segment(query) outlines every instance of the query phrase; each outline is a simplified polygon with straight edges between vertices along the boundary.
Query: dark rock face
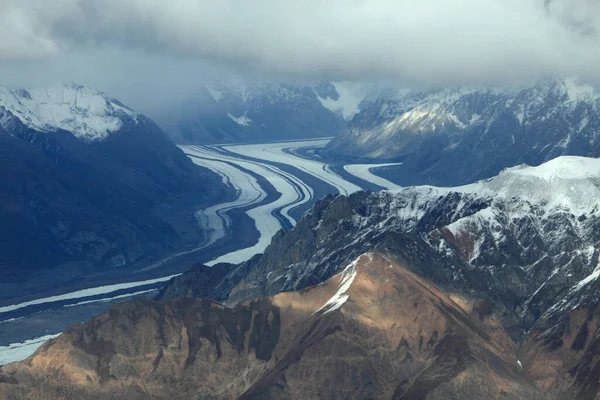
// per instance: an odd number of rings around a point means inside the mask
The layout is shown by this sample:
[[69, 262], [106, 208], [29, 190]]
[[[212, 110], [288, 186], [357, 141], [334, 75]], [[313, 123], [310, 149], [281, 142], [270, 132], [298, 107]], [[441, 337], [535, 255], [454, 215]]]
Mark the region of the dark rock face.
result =
[[[173, 252], [188, 245], [195, 238], [183, 237], [172, 222], [155, 212], [160, 205], [188, 196], [193, 197], [196, 205], [211, 204], [228, 194], [216, 175], [193, 164], [151, 120], [139, 115], [136, 121], [124, 118], [121, 128], [103, 140], [88, 141], [78, 138], [71, 132], [61, 130], [42, 132], [28, 127], [3, 108], [3, 126], [0, 130], [0, 205], [0, 266], [3, 294], [8, 297], [14, 295], [9, 288], [16, 283], [23, 285], [42, 283], [46, 286], [70, 281], [82, 274], [87, 274], [99, 268], [122, 268], [143, 260]], [[196, 241], [202, 238], [198, 231]]]
[[352, 119], [349, 130], [332, 141], [324, 151], [329, 156], [349, 160], [358, 158], [403, 161], [403, 166], [394, 172], [393, 179], [404, 185], [422, 184], [445, 185], [459, 185], [494, 176], [504, 168], [520, 164], [537, 165], [561, 155], [576, 155], [594, 157], [600, 156], [600, 120], [599, 116], [600, 99], [591, 88], [571, 80], [544, 79], [531, 87], [520, 90], [499, 90], [462, 88], [422, 93], [413, 93], [397, 98], [382, 98], [362, 103], [361, 112]]
[[179, 276], [172, 279], [160, 292], [156, 297], [157, 300], [168, 300], [180, 297], [200, 297], [223, 301], [226, 299], [230, 291], [239, 281], [242, 277], [240, 273], [236, 280], [236, 275], [231, 273], [233, 269], [233, 265], [224, 263], [209, 267], [202, 265], [196, 265], [189, 271]]
[[336, 88], [332, 83], [328, 82], [321, 82], [314, 87], [314, 92], [320, 97], [324, 99], [330, 99], [336, 101], [340, 98], [339, 94]]

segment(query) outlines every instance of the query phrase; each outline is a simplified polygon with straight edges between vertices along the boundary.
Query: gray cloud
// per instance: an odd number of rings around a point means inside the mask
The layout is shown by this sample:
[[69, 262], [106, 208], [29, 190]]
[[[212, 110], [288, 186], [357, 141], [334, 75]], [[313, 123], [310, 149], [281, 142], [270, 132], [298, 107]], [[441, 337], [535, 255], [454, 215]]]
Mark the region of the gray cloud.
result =
[[[200, 64], [227, 65], [238, 70], [307, 78], [358, 79], [388, 78], [430, 85], [473, 83], [511, 83], [533, 79], [543, 74], [576, 75], [595, 82], [600, 82], [600, 2], [591, 0], [254, 0], [5, 0], [0, 3], [0, 80], [8, 81], [28, 70], [30, 76], [48, 79], [52, 76], [74, 75], [73, 80], [108, 82], [143, 75], [150, 80], [170, 75], [192, 75], [201, 70]], [[98, 71], [97, 62], [104, 56], [113, 57], [101, 62], [106, 72]]]

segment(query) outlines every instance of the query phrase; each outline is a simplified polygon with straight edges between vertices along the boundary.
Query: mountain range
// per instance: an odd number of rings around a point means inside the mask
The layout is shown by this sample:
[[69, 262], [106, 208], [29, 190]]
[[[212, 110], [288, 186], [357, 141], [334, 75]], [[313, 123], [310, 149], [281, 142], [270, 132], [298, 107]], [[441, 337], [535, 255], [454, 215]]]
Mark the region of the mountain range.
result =
[[229, 194], [217, 175], [208, 170], [195, 166], [155, 123], [104, 94], [82, 86], [70, 84], [41, 90], [16, 90], [0, 89], [0, 176], [0, 277], [1, 297], [7, 298], [66, 285], [92, 273], [122, 270], [140, 262], [146, 262], [188, 247], [200, 241], [203, 235], [195, 221], [186, 221], [179, 215], [183, 209], [215, 203]]
[[315, 84], [291, 84], [246, 82], [228, 83], [218, 81], [202, 86], [168, 118], [163, 118], [165, 128], [176, 142], [201, 143], [250, 142], [328, 136], [335, 137], [321, 153], [325, 158], [339, 163], [374, 162], [402, 162], [402, 166], [383, 171], [386, 177], [401, 185], [427, 184], [449, 186], [464, 184], [491, 177], [505, 168], [520, 164], [537, 165], [562, 155], [573, 155], [595, 157], [600, 155], [600, 91], [576, 78], [557, 78], [547, 77], [531, 85], [516, 87], [457, 87], [434, 90], [405, 90], [388, 83], [323, 82]]
[[463, 184], [494, 176], [505, 168], [520, 164], [537, 165], [561, 155], [574, 155], [596, 157], [600, 155], [600, 93], [593, 87], [574, 78], [545, 78], [530, 86], [519, 88], [488, 88], [462, 87], [421, 92], [415, 91], [397, 91], [388, 96], [361, 103], [361, 111], [355, 115], [342, 135], [337, 136], [325, 149], [324, 154], [341, 159], [395, 160], [403, 162], [403, 167], [394, 172], [393, 178], [402, 185], [419, 184], [450, 185]]
[[[594, 88], [574, 79], [544, 79], [526, 88], [454, 88], [421, 92], [381, 88], [372, 84], [322, 83], [315, 85], [259, 84], [247, 85], [215, 83], [203, 86], [190, 100], [188, 112], [169, 132], [175, 140], [189, 143], [243, 142], [337, 134], [320, 155], [343, 162], [389, 160], [402, 164], [382, 172], [405, 187], [398, 190], [325, 196], [291, 230], [277, 232], [265, 252], [241, 264], [198, 265], [171, 280], [154, 299], [140, 298], [117, 305], [89, 321], [76, 324], [42, 346], [31, 358], [0, 367], [0, 398], [86, 398], [303, 399], [318, 398], [467, 399], [600, 399], [600, 159], [597, 160], [600, 98]], [[11, 297], [24, 288], [33, 292], [67, 285], [91, 273], [129, 268], [190, 247], [204, 236], [187, 210], [214, 204], [232, 195], [213, 172], [194, 166], [155, 123], [106, 95], [75, 84], [44, 90], [0, 90], [1, 201], [0, 256], [2, 296]]]
[[559, 157], [537, 167], [519, 166], [507, 169], [495, 177], [465, 186], [446, 188], [419, 185], [392, 192], [359, 192], [349, 196], [329, 196], [318, 202], [291, 231], [278, 233], [264, 253], [240, 265], [220, 264], [210, 268], [200, 265], [171, 281], [154, 301], [139, 299], [119, 305], [88, 322], [75, 325], [59, 337], [48, 342], [28, 360], [4, 366], [0, 371], [0, 394], [18, 399], [25, 394], [47, 393], [59, 398], [146, 398], [150, 394], [157, 398], [308, 398], [479, 399], [484, 397], [514, 399], [596, 399], [600, 388], [599, 346], [599, 222], [600, 160], [582, 157]]

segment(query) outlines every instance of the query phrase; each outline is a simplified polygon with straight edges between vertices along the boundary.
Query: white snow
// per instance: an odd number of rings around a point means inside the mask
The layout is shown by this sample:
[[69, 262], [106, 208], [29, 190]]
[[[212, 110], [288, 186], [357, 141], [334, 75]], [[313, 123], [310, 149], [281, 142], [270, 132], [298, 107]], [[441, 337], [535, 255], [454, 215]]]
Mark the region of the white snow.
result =
[[33, 305], [37, 305], [54, 302], [75, 299], [108, 294], [118, 291], [161, 282], [165, 282], [181, 274], [176, 274], [165, 277], [141, 281], [140, 281], [109, 285], [85, 289], [72, 292], [60, 295], [52, 296], [33, 300], [13, 305], [0, 307], [0, 314], [16, 310]]
[[599, 263], [591, 274], [586, 277], [576, 284], [572, 289], [572, 290], [577, 291], [583, 288], [584, 287], [588, 284], [597, 280], [600, 276], [600, 263]]
[[12, 91], [6, 88], [0, 88], [0, 104], [13, 114], [27, 126], [38, 131], [49, 132], [64, 130], [71, 132], [80, 139], [87, 140], [101, 140], [122, 127], [124, 117], [136, 122], [138, 114], [110, 99], [104, 94], [88, 88], [72, 84], [44, 89], [20, 90]]
[[239, 125], [244, 126], [248, 126], [250, 125], [252, 121], [244, 113], [242, 116], [238, 117], [233, 116], [232, 114], [228, 113], [228, 117], [238, 124]]
[[600, 178], [600, 159], [572, 156], [561, 156], [536, 167], [524, 166], [519, 166], [506, 169], [494, 178], [451, 189], [459, 192], [485, 194], [500, 196], [506, 198], [517, 197], [535, 203], [545, 204], [545, 209], [549, 212], [558, 208], [566, 210], [576, 215], [580, 215], [594, 208], [600, 195], [600, 188], [596, 183]]
[[281, 208], [281, 214], [294, 226], [296, 221], [288, 214], [291, 209], [305, 203], [313, 198], [313, 190], [303, 182], [289, 174], [275, 167], [261, 164], [257, 162], [245, 160], [219, 152], [216, 148], [197, 146], [181, 146], [185, 153], [192, 156], [192, 161], [211, 169], [223, 176], [225, 180], [235, 187], [239, 196], [235, 201], [215, 206], [198, 212], [197, 219], [205, 218], [206, 222], [201, 221], [201, 225], [208, 227], [213, 231], [210, 245], [223, 236], [232, 223], [225, 212], [235, 208], [245, 207], [262, 202], [267, 195], [254, 177], [242, 171], [231, 164], [235, 165], [256, 173], [266, 178], [281, 195], [276, 201], [249, 209], [246, 213], [254, 222], [260, 236], [258, 242], [250, 247], [226, 254], [206, 264], [213, 265], [219, 262], [227, 262], [236, 263], [243, 262], [255, 255], [263, 252], [270, 242], [275, 233], [282, 228], [280, 221], [272, 214], [275, 210]]
[[89, 304], [102, 302], [103, 303], [121, 299], [132, 298], [138, 296], [144, 295], [152, 292], [156, 292], [158, 289], [148, 289], [150, 290], [145, 290], [132, 293], [129, 293], [112, 297], [84, 301], [72, 304], [65, 305], [64, 307], [74, 307]]
[[310, 140], [294, 142], [285, 142], [249, 145], [239, 145], [225, 146], [224, 148], [232, 152], [259, 160], [286, 164], [303, 171], [327, 183], [335, 188], [343, 195], [348, 195], [362, 189], [359, 186], [347, 181], [329, 169], [327, 164], [297, 156], [289, 153], [283, 150], [291, 151], [303, 147], [321, 147], [326, 145], [331, 139], [318, 139], [316, 140]]
[[518, 120], [520, 125], [523, 125], [523, 123], [525, 116], [525, 105], [521, 105], [518, 107], [520, 107], [517, 113], [516, 112], [516, 116]]
[[575, 77], [568, 77], [563, 80], [563, 84], [566, 89], [569, 100], [574, 102], [594, 100], [600, 96], [591, 85], [582, 83], [581, 80]]
[[555, 268], [545, 281], [539, 286], [529, 298], [524, 305], [528, 306], [529, 304], [535, 297], [545, 286], [560, 270], [559, 268]]
[[515, 167], [507, 169], [505, 173], [512, 173], [523, 176], [533, 176], [547, 181], [551, 181], [555, 179], [568, 179], [573, 180], [593, 178], [600, 176], [600, 159], [575, 156], [561, 156], [536, 167]]
[[385, 164], [349, 164], [344, 166], [344, 170], [353, 175], [367, 182], [369, 182], [384, 188], [387, 190], [398, 190], [402, 187], [390, 181], [375, 174], [372, 170], [379, 168], [401, 165], [401, 163], [387, 163]]
[[349, 290], [357, 274], [356, 266], [357, 266], [359, 259], [363, 256], [360, 256], [350, 264], [341, 272], [341, 276], [336, 293], [321, 307], [314, 313], [322, 312], [325, 314], [332, 312], [340, 308], [349, 298], [348, 290]]
[[[388, 119], [379, 128], [364, 132], [357, 138], [358, 143], [367, 143], [374, 139], [379, 140], [383, 137], [392, 137], [400, 131], [412, 132], [417, 135], [421, 130], [434, 132], [442, 126], [454, 126], [459, 129], [465, 129], [469, 124], [477, 121], [481, 117], [475, 113], [468, 123], [461, 121], [457, 116], [453, 114], [451, 104], [457, 101], [463, 96], [482, 90], [468, 87], [461, 87], [452, 89], [433, 91], [422, 96], [405, 94], [394, 107], [386, 107], [385, 117]], [[377, 156], [385, 153], [386, 149], [382, 148], [370, 155]]]
[[480, 119], [481, 115], [479, 114], [473, 113], [469, 122], [469, 125], [474, 123], [478, 121]]
[[199, 210], [195, 215], [200, 225], [209, 237], [208, 241], [202, 244], [200, 248], [206, 247], [214, 243], [225, 236], [231, 227], [232, 222], [227, 212], [233, 209], [251, 206], [259, 203], [265, 199], [267, 195], [253, 176], [244, 172], [232, 165], [219, 159], [218, 153], [214, 153], [199, 146], [180, 146], [194, 163], [212, 170], [221, 176], [223, 181], [233, 187], [237, 193], [237, 198], [232, 201], [215, 205], [206, 209]]
[[61, 334], [54, 334], [28, 340], [22, 343], [14, 343], [7, 346], [0, 346], [0, 365], [5, 365], [12, 362], [24, 360], [35, 352], [43, 343], [60, 335]]
[[343, 81], [339, 82], [332, 82], [339, 96], [338, 100], [334, 100], [330, 98], [325, 99], [317, 95], [317, 98], [323, 106], [331, 111], [341, 113], [344, 119], [349, 120], [360, 111], [359, 105], [364, 99], [369, 88], [362, 83], [347, 81]]
[[8, 318], [10, 319], [0, 321], [0, 324], [13, 322], [16, 321], [23, 319], [25, 317], [17, 317], [15, 318]]
[[585, 129], [589, 123], [589, 120], [587, 116], [585, 117], [583, 117], [580, 122], [578, 127], [578, 131], [577, 132], [579, 133]]

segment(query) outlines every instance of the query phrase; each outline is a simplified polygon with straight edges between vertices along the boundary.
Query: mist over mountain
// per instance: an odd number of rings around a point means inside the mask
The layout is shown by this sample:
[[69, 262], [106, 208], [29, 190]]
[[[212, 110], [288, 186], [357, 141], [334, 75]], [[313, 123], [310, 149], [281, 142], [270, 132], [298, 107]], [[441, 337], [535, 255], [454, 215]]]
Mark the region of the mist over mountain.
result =
[[600, 156], [598, 140], [600, 132], [599, 110], [600, 104], [600, 93], [595, 87], [575, 78], [549, 78], [541, 79], [533, 86], [514, 88], [493, 88], [461, 87], [423, 92], [407, 91], [361, 103], [361, 111], [351, 120], [345, 133], [335, 138], [323, 153], [346, 160], [361, 158], [368, 160], [393, 160], [402, 162], [404, 166], [393, 174], [401, 184], [424, 184], [447, 185], [462, 184], [493, 176], [505, 168], [520, 164], [537, 165], [561, 155]]
[[176, 142], [197, 144], [220, 143], [236, 143], [276, 140], [286, 140], [335, 136], [345, 131], [345, 121], [340, 115], [333, 113], [322, 104], [319, 97], [311, 87], [294, 84], [245, 81], [231, 82], [215, 80], [202, 86], [194, 93], [181, 102], [174, 104], [169, 114], [160, 116], [158, 121]]
[[546, 77], [531, 85], [488, 87], [459, 86], [445, 89], [425, 90], [408, 89], [381, 82], [330, 82], [285, 84], [239, 80], [229, 84], [219, 81], [204, 85], [197, 93], [173, 108], [174, 112], [160, 122], [176, 142], [197, 144], [216, 143], [240, 143], [281, 138], [293, 139], [323, 136], [335, 137], [320, 154], [328, 159], [343, 163], [370, 162], [396, 162], [404, 164], [385, 173], [389, 178], [402, 185], [423, 184], [448, 185], [462, 184], [493, 176], [505, 168], [520, 164], [537, 165], [561, 155], [599, 156], [600, 152], [597, 141], [600, 130], [598, 116], [600, 93], [596, 87], [577, 78]]

